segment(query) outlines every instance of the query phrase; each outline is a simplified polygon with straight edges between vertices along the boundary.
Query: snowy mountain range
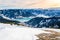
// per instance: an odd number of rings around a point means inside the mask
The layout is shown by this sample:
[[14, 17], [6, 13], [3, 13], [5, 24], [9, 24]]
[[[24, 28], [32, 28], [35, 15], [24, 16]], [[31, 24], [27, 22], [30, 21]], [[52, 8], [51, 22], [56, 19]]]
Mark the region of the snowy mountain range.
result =
[[[51, 27], [49, 28], [53, 27], [56, 28], [60, 28], [60, 10], [58, 9], [3, 9], [5, 10], [0, 10], [0, 22], [3, 22], [3, 23], [6, 22], [10, 22], [11, 21], [19, 23], [21, 21], [17, 21], [23, 19], [22, 22], [24, 19], [24, 23], [26, 18], [27, 20], [26, 24], [29, 26], [38, 28], [45, 27]], [[16, 20], [17, 19], [19, 20]], [[3, 20], [4, 21], [2, 21], [2, 20]]]
[[17, 24], [21, 22], [14, 20], [13, 20], [7, 17], [6, 17], [2, 14], [0, 14], [0, 23], [12, 23]]
[[27, 26], [37, 28], [44, 28], [42, 27], [49, 28], [60, 28], [60, 17], [55, 17], [45, 18], [41, 17], [37, 17], [30, 20], [31, 21], [26, 22]]
[[[0, 10], [0, 14], [2, 14], [7, 17], [13, 19], [18, 19], [24, 17], [34, 17], [39, 15], [39, 14], [42, 15], [53, 17], [51, 16], [60, 16], [60, 10], [54, 9], [6, 9], [4, 10]], [[42, 16], [40, 16], [40, 17], [41, 17]]]

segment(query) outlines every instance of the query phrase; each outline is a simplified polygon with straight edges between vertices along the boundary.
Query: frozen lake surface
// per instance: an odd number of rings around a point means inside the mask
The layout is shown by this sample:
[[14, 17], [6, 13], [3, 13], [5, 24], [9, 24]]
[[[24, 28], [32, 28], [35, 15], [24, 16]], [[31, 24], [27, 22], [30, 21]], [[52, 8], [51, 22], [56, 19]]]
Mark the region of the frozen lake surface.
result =
[[31, 20], [33, 18], [26, 17], [19, 19], [14, 19], [21, 22], [25, 22]]

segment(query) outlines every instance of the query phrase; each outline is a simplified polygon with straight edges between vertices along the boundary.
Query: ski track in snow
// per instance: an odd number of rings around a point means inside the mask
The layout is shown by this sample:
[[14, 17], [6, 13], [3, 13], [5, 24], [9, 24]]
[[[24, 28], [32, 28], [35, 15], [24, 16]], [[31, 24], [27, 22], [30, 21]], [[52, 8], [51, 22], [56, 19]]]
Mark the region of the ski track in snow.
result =
[[[42, 33], [50, 33], [48, 32], [43, 31], [44, 29], [45, 28], [40, 29], [42, 28], [30, 28], [22, 26], [13, 25], [0, 23], [0, 40], [36, 40], [37, 38], [35, 35]], [[51, 30], [52, 30], [52, 29], [51, 28]], [[58, 29], [57, 28], [57, 30], [58, 30]], [[60, 31], [59, 30], [59, 32], [60, 32]]]

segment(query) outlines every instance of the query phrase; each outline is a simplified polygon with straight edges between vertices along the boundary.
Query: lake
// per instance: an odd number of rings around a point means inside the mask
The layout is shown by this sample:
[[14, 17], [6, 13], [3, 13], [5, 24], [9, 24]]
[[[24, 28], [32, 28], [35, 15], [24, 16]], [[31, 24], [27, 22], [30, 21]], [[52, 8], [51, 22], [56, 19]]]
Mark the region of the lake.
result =
[[33, 18], [26, 17], [19, 19], [15, 19], [16, 21], [25, 22], [31, 20]]

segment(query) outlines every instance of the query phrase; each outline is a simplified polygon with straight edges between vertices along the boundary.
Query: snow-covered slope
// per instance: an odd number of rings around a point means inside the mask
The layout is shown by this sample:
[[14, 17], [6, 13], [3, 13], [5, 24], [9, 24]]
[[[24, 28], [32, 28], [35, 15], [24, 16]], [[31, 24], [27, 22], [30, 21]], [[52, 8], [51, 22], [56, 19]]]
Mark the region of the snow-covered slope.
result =
[[40, 28], [46, 27], [47, 28], [60, 28], [60, 17], [49, 17], [51, 18], [47, 17], [45, 18], [43, 17], [37, 17], [30, 20], [31, 21], [26, 22], [27, 26], [31, 27]]
[[0, 23], [17, 23], [15, 24], [21, 23], [19, 21], [12, 19], [9, 18], [4, 16], [3, 14], [0, 14]]
[[40, 14], [35, 17], [41, 17], [48, 18], [50, 17], [43, 14]]
[[13, 20], [7, 17], [2, 14], [0, 14], [0, 18], [1, 17], [8, 20]]
[[0, 40], [37, 40], [35, 38], [35, 34], [42, 33], [45, 31], [38, 29], [34, 29], [33, 27], [33, 29], [21, 26], [13, 25], [5, 24], [1, 24], [0, 22]]
[[[0, 40], [36, 40], [37, 38], [35, 35], [42, 33], [50, 33], [48, 32], [43, 31], [43, 29], [39, 28], [30, 28], [22, 26], [12, 25], [8, 24], [4, 24], [0, 23]], [[57, 30], [58, 32], [58, 29], [56, 29]], [[51, 30], [53, 30], [52, 28]], [[60, 32], [60, 31], [59, 31], [59, 32]]]

